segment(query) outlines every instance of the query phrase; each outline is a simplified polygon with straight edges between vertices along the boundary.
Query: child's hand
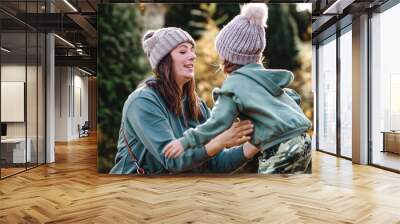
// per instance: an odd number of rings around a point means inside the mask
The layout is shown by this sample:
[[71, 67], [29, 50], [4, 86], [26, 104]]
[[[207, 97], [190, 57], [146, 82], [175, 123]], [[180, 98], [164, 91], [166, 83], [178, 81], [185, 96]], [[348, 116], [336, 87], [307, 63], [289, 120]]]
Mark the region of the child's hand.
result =
[[182, 145], [179, 140], [173, 140], [164, 148], [163, 153], [167, 158], [174, 158], [178, 157], [183, 153], [184, 149]]

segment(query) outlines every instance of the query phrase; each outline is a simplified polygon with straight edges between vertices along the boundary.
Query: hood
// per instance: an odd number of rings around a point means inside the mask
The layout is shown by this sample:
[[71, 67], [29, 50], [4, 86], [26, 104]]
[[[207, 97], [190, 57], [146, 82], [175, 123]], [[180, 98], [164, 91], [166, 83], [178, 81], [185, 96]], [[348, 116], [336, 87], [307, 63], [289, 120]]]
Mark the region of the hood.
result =
[[292, 81], [293, 81], [294, 77], [293, 73], [287, 70], [270, 69], [266, 69], [260, 64], [248, 64], [233, 72], [236, 74], [239, 74], [251, 79], [263, 86], [263, 87], [274, 96], [278, 96], [284, 93], [283, 88], [287, 87]]

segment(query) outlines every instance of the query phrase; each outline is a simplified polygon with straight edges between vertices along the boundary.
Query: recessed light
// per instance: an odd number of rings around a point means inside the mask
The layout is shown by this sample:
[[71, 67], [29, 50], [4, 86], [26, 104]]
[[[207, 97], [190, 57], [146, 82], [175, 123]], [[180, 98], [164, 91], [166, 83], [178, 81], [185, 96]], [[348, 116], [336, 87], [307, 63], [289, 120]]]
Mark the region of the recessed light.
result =
[[56, 34], [53, 35], [65, 43], [73, 48], [75, 48], [75, 45], [74, 45], [65, 39], [60, 36]]
[[65, 4], [66, 3], [74, 12], [78, 12], [78, 10], [69, 2], [67, 1], [69, 0], [63, 0]]
[[4, 47], [1, 47], [1, 51], [3, 51], [7, 53], [10, 53], [12, 51]]
[[78, 67], [78, 71], [79, 70], [84, 73], [90, 76], [93, 75], [87, 71], [82, 69]]

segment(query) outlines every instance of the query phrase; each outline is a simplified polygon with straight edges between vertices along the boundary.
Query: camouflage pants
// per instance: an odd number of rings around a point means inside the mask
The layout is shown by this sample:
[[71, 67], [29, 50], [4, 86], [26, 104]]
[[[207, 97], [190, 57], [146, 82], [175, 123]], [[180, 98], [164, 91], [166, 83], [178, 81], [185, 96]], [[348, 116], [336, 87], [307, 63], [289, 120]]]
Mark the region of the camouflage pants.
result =
[[258, 169], [258, 173], [263, 174], [280, 174], [303, 173], [311, 173], [311, 139], [308, 134], [304, 134], [294, 138], [275, 146], [265, 150], [259, 158]]

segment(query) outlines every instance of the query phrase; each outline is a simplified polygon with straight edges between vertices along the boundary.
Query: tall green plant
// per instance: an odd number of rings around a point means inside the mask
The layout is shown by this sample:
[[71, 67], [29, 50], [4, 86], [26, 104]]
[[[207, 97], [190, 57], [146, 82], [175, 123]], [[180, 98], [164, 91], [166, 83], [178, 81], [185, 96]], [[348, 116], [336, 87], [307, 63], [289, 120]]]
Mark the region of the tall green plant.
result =
[[99, 35], [98, 46], [98, 76], [97, 80], [98, 94], [98, 172], [108, 172], [113, 165], [114, 158], [116, 153], [116, 146], [119, 133], [123, 104], [127, 97], [131, 93], [150, 71], [149, 67], [141, 46], [142, 28], [140, 20], [140, 12], [135, 5], [121, 4], [107, 4], [99, 6], [98, 19], [98, 31]]
[[297, 32], [296, 22], [291, 15], [289, 11], [289, 4], [269, 4], [269, 10], [268, 27], [266, 31], [267, 42], [267, 46], [264, 55], [266, 57], [267, 67], [271, 68], [286, 69], [293, 71], [300, 67], [300, 64], [297, 58], [299, 50], [298, 50], [296, 42]]

